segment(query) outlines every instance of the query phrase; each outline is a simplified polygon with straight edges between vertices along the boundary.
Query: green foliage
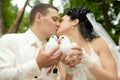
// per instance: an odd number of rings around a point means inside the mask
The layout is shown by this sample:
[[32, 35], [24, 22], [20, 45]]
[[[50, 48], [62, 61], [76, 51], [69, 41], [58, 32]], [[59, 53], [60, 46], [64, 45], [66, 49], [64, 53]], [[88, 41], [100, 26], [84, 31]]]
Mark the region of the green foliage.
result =
[[18, 10], [17, 6], [13, 6], [10, 2], [10, 0], [3, 0], [3, 15], [5, 28], [5, 34], [7, 32], [12, 24], [16, 18], [17, 16]]
[[114, 0], [106, 0], [106, 3], [110, 4], [114, 2], [112, 1], [116, 1]]
[[113, 2], [113, 6], [112, 7], [114, 10], [115, 15], [117, 15], [120, 11], [120, 1], [117, 1], [117, 0]]
[[49, 3], [52, 4], [53, 4], [53, 0], [49, 0]]
[[[84, 7], [90, 9], [94, 14], [97, 21], [102, 24], [105, 29], [108, 27], [110, 28], [109, 32], [108, 30], [106, 30], [110, 35], [112, 38], [116, 43], [117, 44], [118, 43], [118, 39], [120, 35], [119, 31], [120, 33], [120, 20], [118, 24], [119, 25], [114, 25], [112, 22], [114, 20], [115, 20], [120, 12], [120, 5], [119, 7], [120, 1], [119, 0], [69, 0], [69, 3], [67, 3], [64, 5], [64, 9], [78, 7]], [[102, 3], [105, 1], [105, 3], [109, 5], [110, 7], [109, 8], [109, 12], [107, 13], [111, 13], [109, 15], [109, 20], [111, 21], [111, 26], [107, 26], [104, 24], [106, 24], [104, 20], [103, 12]], [[112, 30], [113, 28], [115, 31], [115, 32], [113, 35]]]
[[25, 32], [29, 27], [29, 13], [25, 13], [21, 23], [19, 27], [18, 33], [19, 32], [22, 33], [20, 32]]

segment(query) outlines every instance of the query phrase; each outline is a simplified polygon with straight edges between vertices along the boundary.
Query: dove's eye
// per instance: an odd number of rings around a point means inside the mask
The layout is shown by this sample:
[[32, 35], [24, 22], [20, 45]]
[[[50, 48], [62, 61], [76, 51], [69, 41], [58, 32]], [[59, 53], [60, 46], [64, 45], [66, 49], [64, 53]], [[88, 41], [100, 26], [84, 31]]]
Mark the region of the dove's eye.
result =
[[51, 37], [54, 38], [54, 36]]
[[61, 38], [64, 39], [64, 37]]

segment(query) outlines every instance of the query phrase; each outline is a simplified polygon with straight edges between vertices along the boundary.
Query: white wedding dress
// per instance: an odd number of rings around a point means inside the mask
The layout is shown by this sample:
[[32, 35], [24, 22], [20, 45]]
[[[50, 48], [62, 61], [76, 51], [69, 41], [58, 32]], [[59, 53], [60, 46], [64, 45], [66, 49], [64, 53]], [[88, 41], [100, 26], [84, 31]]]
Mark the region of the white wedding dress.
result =
[[[74, 75], [73, 80], [96, 80], [95, 76], [94, 76], [84, 64], [79, 64], [74, 72]], [[94, 50], [90, 44], [89, 42], [88, 44], [92, 54], [91, 53], [90, 57], [93, 58], [96, 63], [100, 66], [101, 66], [101, 62], [99, 57]]]
[[[101, 66], [101, 62], [99, 57], [94, 50], [90, 44], [88, 43], [90, 49], [92, 54], [91, 53], [90, 57], [93, 58], [98, 65]], [[87, 80], [96, 80], [95, 76], [91, 73], [87, 67], [85, 67], [85, 73], [87, 77]]]

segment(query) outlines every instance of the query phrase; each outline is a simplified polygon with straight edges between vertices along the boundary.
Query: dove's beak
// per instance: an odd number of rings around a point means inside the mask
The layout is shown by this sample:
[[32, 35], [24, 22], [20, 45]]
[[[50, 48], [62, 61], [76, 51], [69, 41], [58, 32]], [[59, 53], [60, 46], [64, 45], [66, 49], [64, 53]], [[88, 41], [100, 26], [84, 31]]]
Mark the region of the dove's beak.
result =
[[59, 46], [60, 44], [60, 40], [57, 40], [58, 44]]

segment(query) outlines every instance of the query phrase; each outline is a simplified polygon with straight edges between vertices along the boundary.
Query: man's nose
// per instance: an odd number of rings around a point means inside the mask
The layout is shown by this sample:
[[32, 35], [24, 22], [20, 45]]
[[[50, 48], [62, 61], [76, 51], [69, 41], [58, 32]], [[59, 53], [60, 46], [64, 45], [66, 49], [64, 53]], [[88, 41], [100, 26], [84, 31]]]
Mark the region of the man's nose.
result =
[[58, 22], [57, 20], [57, 28], [59, 28], [60, 24], [59, 20]]

